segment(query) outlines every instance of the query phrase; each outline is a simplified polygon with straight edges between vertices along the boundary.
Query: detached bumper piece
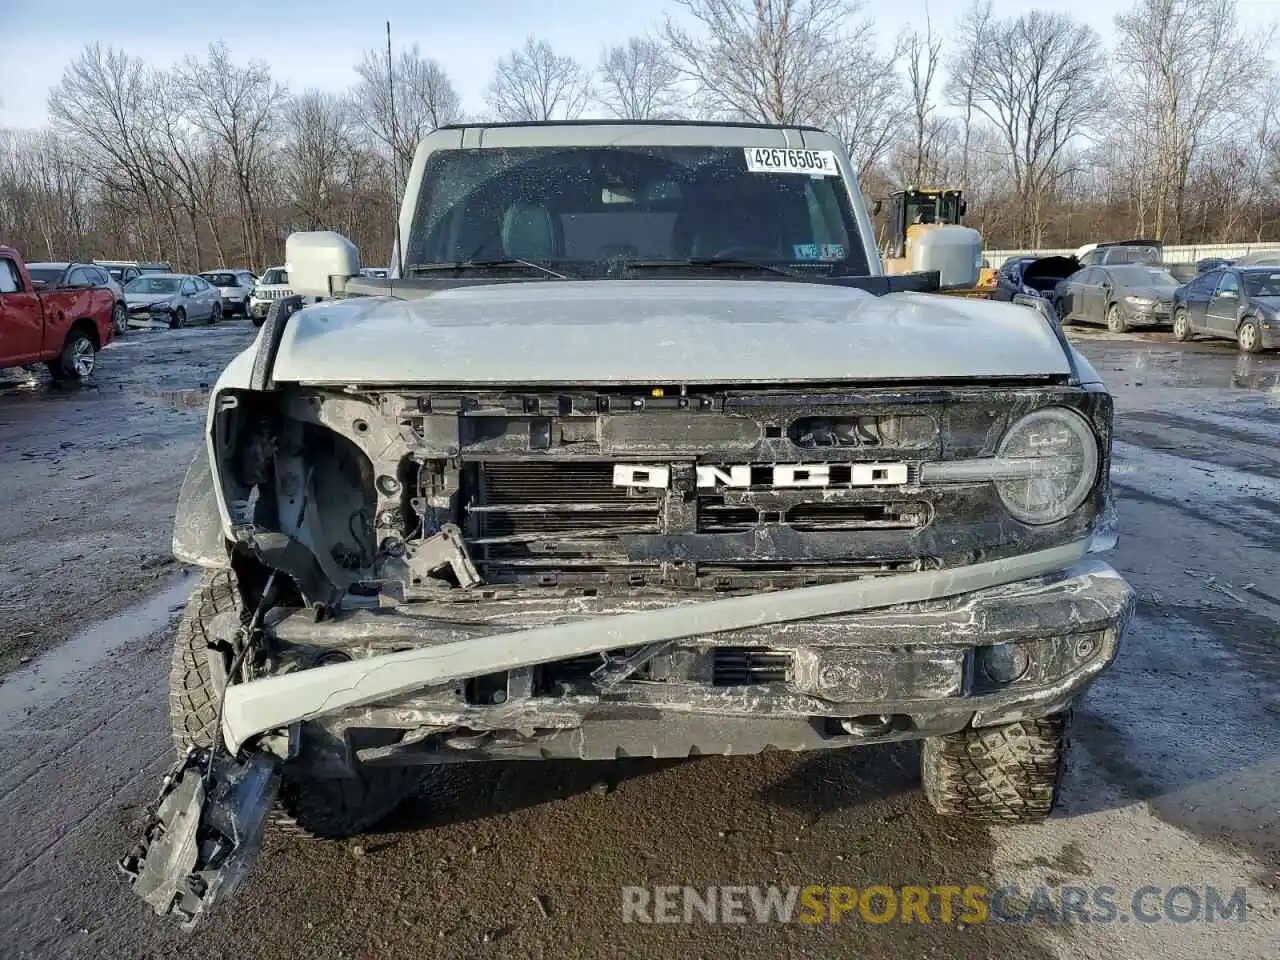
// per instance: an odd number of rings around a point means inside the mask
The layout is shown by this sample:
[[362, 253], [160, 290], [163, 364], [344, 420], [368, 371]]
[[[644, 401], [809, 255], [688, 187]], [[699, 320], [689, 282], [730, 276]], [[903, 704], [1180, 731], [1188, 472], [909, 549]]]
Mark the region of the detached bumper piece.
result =
[[266, 822], [279, 786], [278, 758], [268, 753], [255, 753], [243, 762], [220, 752], [211, 757], [208, 749], [192, 748], [165, 776], [158, 797], [149, 809], [140, 843], [118, 865], [129, 878], [134, 892], [151, 905], [157, 915], [176, 915], [185, 929], [191, 929], [205, 910], [221, 897], [231, 893], [243, 880], [260, 850]]

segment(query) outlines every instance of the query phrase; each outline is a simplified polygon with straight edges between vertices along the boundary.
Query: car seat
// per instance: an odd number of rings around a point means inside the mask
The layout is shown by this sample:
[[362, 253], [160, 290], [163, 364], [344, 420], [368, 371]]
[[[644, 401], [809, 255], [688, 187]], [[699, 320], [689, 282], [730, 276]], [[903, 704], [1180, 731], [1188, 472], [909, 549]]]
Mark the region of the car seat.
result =
[[545, 208], [540, 206], [516, 204], [508, 208], [504, 213], [501, 231], [502, 246], [506, 256], [515, 259], [544, 260], [553, 258], [557, 256], [555, 227], [551, 213]]

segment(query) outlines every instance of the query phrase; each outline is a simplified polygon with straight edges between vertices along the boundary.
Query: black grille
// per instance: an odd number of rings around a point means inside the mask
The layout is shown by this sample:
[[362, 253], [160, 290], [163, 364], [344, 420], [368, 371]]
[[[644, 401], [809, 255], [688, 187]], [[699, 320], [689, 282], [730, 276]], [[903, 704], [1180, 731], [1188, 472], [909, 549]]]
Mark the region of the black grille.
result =
[[713, 653], [713, 686], [742, 686], [785, 682], [791, 679], [792, 665], [792, 656], [791, 652], [748, 647], [716, 647]]
[[796, 530], [809, 532], [871, 530], [904, 530], [917, 529], [927, 524], [930, 516], [930, 506], [924, 502], [859, 502], [851, 499], [797, 504], [783, 510], [776, 510], [749, 504], [729, 502], [722, 496], [708, 495], [699, 498], [698, 515], [698, 531], [708, 533], [727, 533], [748, 531], [764, 523], [784, 523]]
[[[589, 654], [573, 658], [547, 663], [536, 668], [534, 691], [536, 695], [559, 695], [565, 687], [574, 688], [592, 683], [591, 674], [606, 662], [601, 654]], [[617, 648], [606, 653], [608, 657], [615, 660], [622, 659], [635, 653], [638, 648]], [[646, 663], [637, 668], [630, 676], [630, 680], [644, 680], [650, 677], [650, 665]]]
[[807, 531], [894, 529], [915, 529], [924, 525], [929, 517], [929, 505], [922, 502], [861, 503], [848, 502], [803, 503], [791, 508], [786, 512], [786, 522], [796, 530]]
[[583, 577], [600, 579], [610, 562], [626, 561], [617, 541], [624, 534], [654, 533], [660, 531], [660, 490], [614, 486], [612, 463], [592, 463], [519, 461], [508, 463], [484, 463], [473, 468], [474, 493], [467, 507], [471, 529], [468, 541], [487, 581], [504, 581], [515, 570], [537, 577], [539, 570], [571, 571], [577, 568]]

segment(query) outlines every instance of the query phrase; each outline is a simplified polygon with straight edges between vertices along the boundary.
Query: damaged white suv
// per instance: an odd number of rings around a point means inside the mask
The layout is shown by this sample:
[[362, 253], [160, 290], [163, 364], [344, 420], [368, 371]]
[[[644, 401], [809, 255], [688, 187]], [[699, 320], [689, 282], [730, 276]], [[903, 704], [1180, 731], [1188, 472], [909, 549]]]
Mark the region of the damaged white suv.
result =
[[211, 394], [206, 448], [183, 485], [174, 540], [177, 557], [208, 570], [178, 631], [170, 690], [174, 735], [183, 754], [151, 812], [142, 844], [121, 863], [153, 907], [192, 920], [245, 872], [273, 802], [312, 832], [337, 836], [368, 829], [414, 789], [425, 765], [482, 759], [673, 757], [837, 748], [922, 738], [924, 789], [939, 812], [1005, 822], [1041, 820], [1056, 803], [1070, 705], [1113, 660], [1133, 604], [1130, 587], [1092, 552], [1110, 547], [1111, 396], [1051, 318], [1020, 306], [938, 295], [939, 285], [973, 285], [977, 236], [957, 226], [926, 250], [937, 272], [884, 277], [855, 175], [837, 140], [817, 130], [748, 125], [572, 123], [441, 128], [420, 145], [404, 200], [390, 279], [360, 278], [358, 252], [336, 234], [295, 234], [286, 257], [294, 293], [327, 298], [304, 309], [297, 297], [276, 303], [254, 345], [227, 367]]

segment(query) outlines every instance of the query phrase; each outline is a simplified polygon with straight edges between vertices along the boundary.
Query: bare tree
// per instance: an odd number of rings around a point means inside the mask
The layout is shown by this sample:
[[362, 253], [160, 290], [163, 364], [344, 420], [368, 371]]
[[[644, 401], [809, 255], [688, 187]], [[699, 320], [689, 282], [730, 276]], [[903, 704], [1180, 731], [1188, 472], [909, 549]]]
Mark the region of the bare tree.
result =
[[1154, 175], [1156, 235], [1181, 239], [1184, 234], [1188, 179], [1198, 154], [1207, 142], [1219, 140], [1240, 126], [1252, 92], [1261, 78], [1255, 66], [1264, 61], [1275, 30], [1245, 31], [1238, 24], [1235, 0], [1139, 0], [1129, 12], [1116, 17], [1117, 41], [1115, 56], [1127, 101], [1135, 108], [1130, 119], [1142, 125]]
[[232, 62], [229, 49], [223, 41], [210, 45], [207, 60], [187, 59], [179, 74], [192, 122], [220, 148], [226, 150], [230, 170], [237, 185], [245, 253], [250, 263], [261, 263], [262, 221], [257, 192], [257, 183], [271, 149], [279, 110], [287, 97], [284, 88], [272, 78], [267, 63], [255, 61], [242, 68]]
[[172, 229], [173, 213], [163, 203], [172, 190], [165, 179], [149, 121], [156, 96], [155, 72], [149, 71], [141, 59], [92, 43], [64, 71], [61, 81], [49, 92], [48, 109], [57, 127], [69, 135], [88, 160], [88, 166], [102, 189], [121, 197], [130, 196], [144, 209], [154, 255], [161, 256], [163, 249], [162, 232], [167, 221]]
[[829, 93], [830, 113], [817, 122], [837, 135], [845, 146], [851, 160], [861, 179], [866, 179], [874, 168], [884, 160], [899, 141], [909, 114], [909, 105], [903, 93], [895, 56], [882, 57], [869, 50], [842, 78], [839, 84]]
[[632, 37], [625, 44], [608, 47], [602, 55], [598, 70], [600, 80], [598, 94], [600, 102], [612, 115], [624, 119], [642, 120], [674, 118], [681, 114], [680, 72], [662, 42], [652, 38]]
[[784, 124], [823, 122], [840, 111], [832, 102], [833, 92], [847, 90], [849, 73], [857, 69], [859, 58], [871, 52], [871, 22], [852, 22], [859, 5], [851, 0], [678, 0], [698, 26], [692, 32], [668, 17], [662, 33], [683, 76], [694, 84], [700, 104], [706, 114]]
[[976, 81], [980, 66], [984, 61], [985, 48], [989, 38], [989, 27], [992, 16], [990, 0], [973, 0], [957, 24], [955, 49], [947, 61], [948, 79], [945, 91], [949, 102], [961, 110], [963, 128], [961, 154], [961, 185], [967, 188], [969, 183], [971, 146], [973, 137], [973, 123], [976, 101]]
[[1017, 242], [1038, 244], [1042, 236], [1042, 204], [1062, 171], [1059, 161], [1066, 147], [1100, 115], [1103, 105], [1101, 81], [1105, 64], [1100, 40], [1096, 32], [1062, 14], [1035, 11], [993, 24], [973, 77], [974, 107], [995, 125], [1001, 136], [1018, 206]]
[[437, 61], [423, 56], [416, 44], [393, 61], [395, 112], [393, 117], [391, 84], [385, 53], [374, 49], [366, 50], [355, 70], [360, 78], [353, 92], [357, 119], [366, 132], [387, 151], [395, 166], [397, 183], [409, 168], [418, 144], [425, 135], [438, 127], [461, 120], [463, 116], [461, 100], [447, 73]]
[[931, 22], [926, 12], [926, 29], [924, 33], [913, 31], [906, 35], [901, 44], [910, 88], [914, 126], [914, 164], [910, 180], [918, 185], [922, 182], [926, 164], [926, 130], [936, 106], [933, 100], [933, 90], [942, 53], [943, 39], [933, 35]]
[[486, 101], [501, 121], [542, 121], [560, 119], [577, 119], [584, 113], [593, 95], [588, 73], [571, 57], [557, 55], [547, 41], [536, 41], [530, 36], [522, 47], [499, 59], [486, 94]]
[[343, 173], [342, 164], [349, 151], [350, 109], [338, 95], [312, 90], [292, 98], [284, 110], [285, 139], [281, 152], [281, 173], [283, 183], [294, 204], [302, 227], [309, 230], [333, 228], [340, 222], [339, 204]]

